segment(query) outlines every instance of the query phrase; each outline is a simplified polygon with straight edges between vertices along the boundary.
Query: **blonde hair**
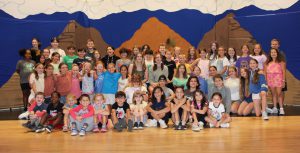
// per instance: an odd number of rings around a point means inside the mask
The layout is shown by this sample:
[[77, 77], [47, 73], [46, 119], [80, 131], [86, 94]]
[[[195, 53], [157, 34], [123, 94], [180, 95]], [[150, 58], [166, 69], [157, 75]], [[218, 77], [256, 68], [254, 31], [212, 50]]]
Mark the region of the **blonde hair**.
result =
[[95, 95], [93, 99], [94, 102], [96, 99], [96, 97], [102, 97], [102, 98], [104, 101], [105, 103], [105, 98], [103, 94], [98, 93], [96, 94]]
[[73, 99], [77, 101], [77, 99], [75, 95], [70, 93], [66, 96], [66, 102], [69, 103], [68, 99], [72, 98]]
[[135, 98], [139, 96], [141, 96], [143, 99], [143, 92], [139, 91], [135, 91], [133, 95], [132, 101], [134, 105], [136, 105], [136, 101]]

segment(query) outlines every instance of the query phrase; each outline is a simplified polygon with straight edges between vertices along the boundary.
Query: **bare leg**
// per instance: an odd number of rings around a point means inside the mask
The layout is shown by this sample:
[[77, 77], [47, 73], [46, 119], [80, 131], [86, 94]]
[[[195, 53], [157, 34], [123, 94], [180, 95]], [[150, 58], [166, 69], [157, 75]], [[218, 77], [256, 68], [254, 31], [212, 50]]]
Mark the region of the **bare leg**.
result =
[[231, 106], [231, 112], [233, 113], [237, 113], [238, 111], [238, 110], [240, 103], [238, 102], [233, 102]]
[[238, 115], [243, 115], [243, 112], [245, 108], [248, 104], [247, 102], [243, 101], [240, 105], [238, 109]]
[[263, 112], [266, 111], [267, 106], [267, 102], [266, 93], [265, 91], [261, 91], [260, 95], [261, 99], [261, 106], [262, 104], [261, 109]]
[[256, 116], [259, 117], [260, 116], [262, 111], [261, 110], [260, 100], [259, 99], [255, 99], [254, 101], [253, 99], [254, 108]]
[[254, 106], [253, 102], [249, 103], [248, 104], [244, 109], [243, 112], [244, 117], [245, 116], [249, 115], [252, 111]]

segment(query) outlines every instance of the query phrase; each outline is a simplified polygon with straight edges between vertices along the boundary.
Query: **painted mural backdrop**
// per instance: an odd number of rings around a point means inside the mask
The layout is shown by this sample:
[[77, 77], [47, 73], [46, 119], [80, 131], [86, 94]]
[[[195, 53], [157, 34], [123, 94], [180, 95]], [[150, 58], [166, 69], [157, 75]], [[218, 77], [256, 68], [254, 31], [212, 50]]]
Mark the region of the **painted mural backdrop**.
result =
[[0, 67], [0, 107], [9, 107], [21, 105], [21, 96], [18, 77], [15, 73], [15, 65], [20, 58], [17, 51], [21, 48], [31, 48], [31, 39], [35, 37], [39, 38], [42, 43], [42, 48], [50, 47], [50, 38], [58, 36], [61, 40], [61, 46], [63, 49], [72, 44], [78, 47], [84, 47], [87, 39], [91, 38], [95, 40], [96, 48], [100, 50], [104, 56], [106, 46], [111, 45], [116, 48], [125, 47], [131, 48], [135, 45], [149, 44], [155, 51], [158, 47], [159, 43], [165, 42], [169, 39], [175, 44], [182, 47], [184, 51], [190, 46], [204, 48], [208, 48], [210, 42], [216, 40], [225, 47], [232, 46], [239, 48], [242, 44], [247, 43], [251, 45], [258, 42], [262, 44], [264, 50], [268, 52], [270, 45], [270, 40], [275, 37], [281, 41], [281, 49], [285, 52], [287, 57], [288, 81], [287, 103], [294, 104], [300, 104], [300, 70], [299, 72], [300, 50], [300, 4], [299, 0], [267, 0], [263, 1], [259, 0], [45, 0], [41, 1], [35, 0], [0, 0], [0, 40], [1, 46]]

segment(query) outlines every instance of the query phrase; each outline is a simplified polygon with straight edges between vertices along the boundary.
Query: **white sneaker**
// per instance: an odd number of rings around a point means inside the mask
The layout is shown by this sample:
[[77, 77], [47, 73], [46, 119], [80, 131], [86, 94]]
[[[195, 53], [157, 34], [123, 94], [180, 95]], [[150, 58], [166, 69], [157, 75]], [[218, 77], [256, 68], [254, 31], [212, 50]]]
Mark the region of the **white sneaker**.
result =
[[153, 120], [150, 119], [149, 118], [145, 124], [145, 127], [151, 127], [151, 121]]
[[200, 127], [194, 124], [192, 126], [192, 131], [199, 132], [200, 131]]
[[21, 113], [18, 117], [19, 119], [23, 119], [27, 120], [29, 116], [29, 111], [28, 111]]
[[273, 107], [272, 112], [274, 114], [278, 114], [278, 109], [275, 107]]
[[209, 127], [212, 128], [216, 127], [211, 123], [209, 123]]
[[200, 130], [203, 130], [204, 126], [204, 123], [200, 121], [201, 122], [198, 122]]
[[266, 112], [270, 114], [274, 113], [272, 112], [274, 111], [270, 108], [266, 107]]
[[262, 119], [266, 120], [270, 120], [269, 119], [268, 115], [266, 111], [263, 111], [262, 114]]
[[222, 128], [229, 128], [230, 126], [230, 124], [228, 123], [224, 123], [219, 126]]
[[151, 121], [151, 127], [157, 127], [157, 120], [153, 119]]
[[284, 109], [282, 108], [280, 108], [280, 109], [279, 113], [280, 111], [279, 115], [285, 115]]
[[166, 129], [167, 127], [166, 123], [164, 123], [166, 122], [162, 120], [162, 119], [159, 120], [160, 126], [162, 129]]

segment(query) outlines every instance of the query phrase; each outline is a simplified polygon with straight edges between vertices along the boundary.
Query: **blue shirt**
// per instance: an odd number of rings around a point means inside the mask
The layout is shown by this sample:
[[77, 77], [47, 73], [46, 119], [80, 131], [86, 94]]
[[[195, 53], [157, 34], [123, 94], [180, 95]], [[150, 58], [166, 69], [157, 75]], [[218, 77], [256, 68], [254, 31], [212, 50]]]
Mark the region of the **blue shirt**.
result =
[[104, 73], [99, 74], [101, 73], [96, 74], [98, 75], [97, 79], [95, 81], [95, 85], [94, 92], [97, 93], [102, 93], [104, 78]]
[[207, 82], [203, 77], [199, 76], [198, 75], [198, 80], [200, 84], [199, 88], [203, 93], [207, 95], [208, 93], [208, 86]]
[[265, 91], [267, 92], [268, 90], [266, 80], [264, 75], [259, 74], [259, 79], [257, 83], [258, 84], [254, 84], [253, 82], [253, 78], [254, 74], [253, 71], [250, 72], [251, 76], [250, 74], [249, 90], [250, 93], [257, 94], [261, 92], [261, 91]]
[[111, 73], [107, 71], [103, 73], [104, 77], [103, 84], [102, 93], [105, 94], [115, 94], [117, 92], [118, 88], [118, 80], [121, 76], [121, 74], [117, 72], [115, 73]]

